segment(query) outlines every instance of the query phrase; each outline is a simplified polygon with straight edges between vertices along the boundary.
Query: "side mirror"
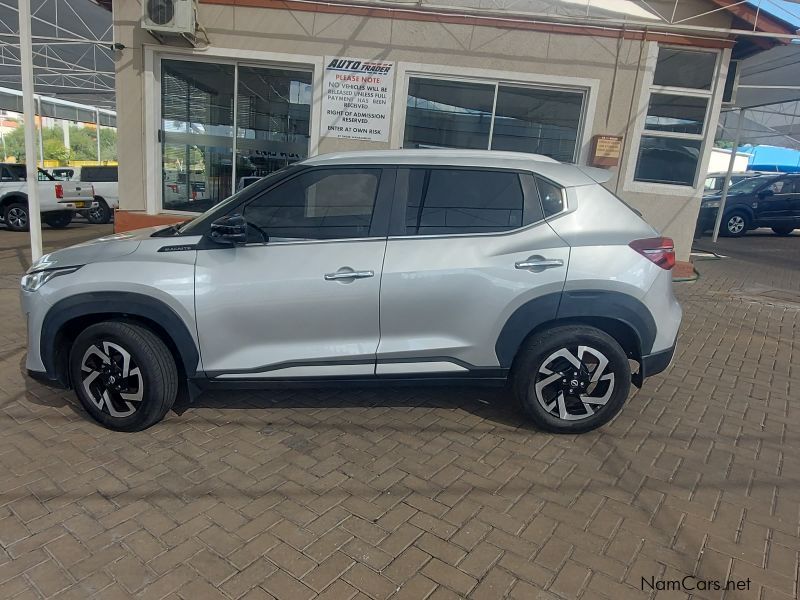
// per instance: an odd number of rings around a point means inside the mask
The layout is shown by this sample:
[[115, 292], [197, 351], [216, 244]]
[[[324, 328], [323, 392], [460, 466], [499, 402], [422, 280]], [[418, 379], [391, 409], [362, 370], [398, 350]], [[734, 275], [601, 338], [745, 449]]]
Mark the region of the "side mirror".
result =
[[210, 236], [211, 240], [219, 244], [230, 245], [245, 244], [247, 241], [247, 222], [242, 214], [235, 214], [222, 217], [211, 223], [210, 232]]
[[758, 196], [763, 199], [764, 198], [772, 196], [775, 194], [774, 190], [770, 188], [765, 188], [767, 189], [761, 190], [758, 194]]

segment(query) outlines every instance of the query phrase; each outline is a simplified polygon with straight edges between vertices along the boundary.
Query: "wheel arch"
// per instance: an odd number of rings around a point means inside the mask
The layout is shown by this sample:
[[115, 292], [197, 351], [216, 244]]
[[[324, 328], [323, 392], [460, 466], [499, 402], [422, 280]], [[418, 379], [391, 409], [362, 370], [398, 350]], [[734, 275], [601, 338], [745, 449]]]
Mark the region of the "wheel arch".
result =
[[584, 325], [596, 328], [606, 333], [616, 340], [630, 358], [638, 362], [651, 351], [656, 337], [657, 329], [653, 316], [644, 304], [635, 298], [624, 293], [599, 290], [574, 290], [558, 294], [550, 294], [527, 302], [514, 311], [503, 327], [495, 345], [496, 354], [501, 367], [510, 368], [524, 342], [531, 337], [558, 326], [569, 325]]
[[166, 344], [175, 357], [181, 376], [192, 377], [196, 375], [199, 362], [199, 352], [196, 343], [187, 326], [178, 314], [164, 302], [141, 294], [126, 292], [97, 292], [76, 295], [60, 300], [51, 307], [44, 319], [40, 334], [40, 356], [48, 377], [70, 387], [68, 363], [71, 341], [84, 329], [92, 324], [108, 320], [123, 320], [140, 324], [150, 329]]
[[15, 202], [28, 203], [28, 199], [26, 194], [22, 192], [14, 191], [15, 192], [10, 192], [1, 197], [0, 198], [0, 208], [4, 209], [8, 205]]

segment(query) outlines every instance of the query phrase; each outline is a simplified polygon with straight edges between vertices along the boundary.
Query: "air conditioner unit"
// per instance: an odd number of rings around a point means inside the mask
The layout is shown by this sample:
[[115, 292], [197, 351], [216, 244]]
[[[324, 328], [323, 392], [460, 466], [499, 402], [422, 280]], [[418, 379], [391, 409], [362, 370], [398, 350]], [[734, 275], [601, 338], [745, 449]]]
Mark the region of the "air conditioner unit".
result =
[[196, 0], [142, 0], [142, 27], [148, 31], [164, 35], [166, 34], [187, 35], [193, 36], [195, 33], [197, 4]]

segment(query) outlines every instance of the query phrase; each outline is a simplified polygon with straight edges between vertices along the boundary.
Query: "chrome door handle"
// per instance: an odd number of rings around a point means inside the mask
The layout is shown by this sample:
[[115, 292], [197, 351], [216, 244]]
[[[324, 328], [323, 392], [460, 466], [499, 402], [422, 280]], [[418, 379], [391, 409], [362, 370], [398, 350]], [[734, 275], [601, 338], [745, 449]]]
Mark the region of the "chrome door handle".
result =
[[334, 273], [328, 273], [323, 276], [326, 281], [353, 279], [369, 278], [374, 276], [374, 271], [370, 270], [363, 271], [338, 271]]
[[532, 257], [531, 258], [521, 261], [515, 263], [515, 269], [544, 269], [563, 266], [565, 262], [561, 259], [552, 259]]

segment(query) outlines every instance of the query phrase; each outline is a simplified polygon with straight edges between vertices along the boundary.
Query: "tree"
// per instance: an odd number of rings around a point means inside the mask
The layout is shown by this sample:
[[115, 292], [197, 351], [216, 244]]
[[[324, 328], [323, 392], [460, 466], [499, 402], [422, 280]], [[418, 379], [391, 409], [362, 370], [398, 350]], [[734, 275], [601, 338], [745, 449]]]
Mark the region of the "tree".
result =
[[[92, 128], [69, 125], [70, 149], [66, 148], [63, 141], [63, 130], [60, 126], [42, 128], [42, 142], [45, 160], [56, 160], [60, 161], [77, 160], [97, 160], [96, 131]], [[21, 123], [19, 127], [4, 135], [7, 158], [14, 157], [19, 162], [25, 162], [24, 130]], [[100, 133], [101, 153], [101, 161], [117, 160], [117, 133], [115, 128], [102, 128]], [[38, 156], [38, 139], [36, 151]]]

